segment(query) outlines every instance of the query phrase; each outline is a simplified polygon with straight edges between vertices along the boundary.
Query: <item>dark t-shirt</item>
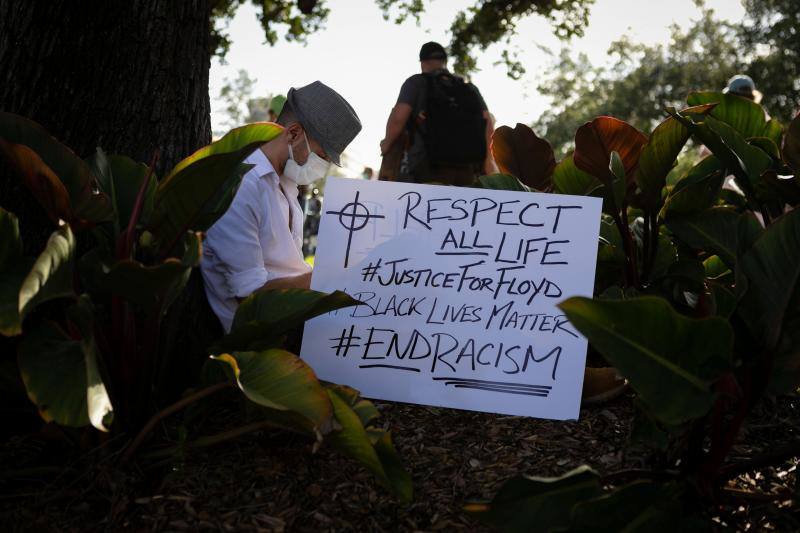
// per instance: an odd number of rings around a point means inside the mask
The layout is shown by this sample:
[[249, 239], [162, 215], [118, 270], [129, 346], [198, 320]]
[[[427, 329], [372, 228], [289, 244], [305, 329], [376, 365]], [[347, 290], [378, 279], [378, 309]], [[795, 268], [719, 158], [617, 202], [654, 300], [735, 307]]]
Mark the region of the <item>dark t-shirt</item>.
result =
[[[411, 144], [401, 164], [401, 175], [413, 175], [418, 173], [419, 169], [425, 166], [426, 160], [424, 141], [419, 133], [419, 129], [424, 129], [424, 121], [417, 127], [419, 115], [424, 112], [427, 98], [427, 80], [425, 74], [415, 74], [406, 79], [401, 87], [397, 102], [407, 104], [412, 107], [412, 112], [406, 125], [407, 130], [412, 140]], [[469, 87], [473, 89], [479, 98], [482, 111], [488, 109], [483, 98], [478, 89], [473, 84], [468, 83]], [[447, 72], [447, 68], [432, 72], [430, 76], [443, 72]]]

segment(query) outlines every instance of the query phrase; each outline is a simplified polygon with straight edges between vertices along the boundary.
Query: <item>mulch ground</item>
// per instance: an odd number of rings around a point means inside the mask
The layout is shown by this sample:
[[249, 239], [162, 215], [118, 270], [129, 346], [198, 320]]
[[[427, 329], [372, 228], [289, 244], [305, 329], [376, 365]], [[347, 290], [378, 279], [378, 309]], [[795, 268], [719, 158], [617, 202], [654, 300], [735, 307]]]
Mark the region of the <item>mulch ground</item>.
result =
[[[504, 480], [521, 473], [544, 476], [558, 475], [585, 463], [604, 473], [641, 466], [641, 458], [626, 450], [632, 413], [632, 401], [628, 395], [602, 406], [582, 410], [580, 421], [558, 422], [389, 403], [376, 403], [414, 480], [415, 496], [413, 504], [398, 504], [363, 468], [323, 447], [312, 455], [310, 441], [278, 432], [258, 433], [154, 465], [149, 463], [125, 471], [112, 467], [119, 457], [94, 454], [72, 469], [55, 471], [37, 467], [48, 446], [33, 438], [15, 438], [0, 446], [0, 470], [29, 468], [29, 475], [0, 478], [0, 531], [14, 531], [340, 531], [488, 531], [460, 510], [465, 502], [490, 498]], [[763, 501], [763, 494], [795, 493], [797, 458], [741, 475], [731, 483], [731, 488], [761, 497], [723, 506], [713, 513], [718, 528], [745, 531], [800, 531], [800, 514], [790, 495], [783, 501]], [[744, 458], [759, 455], [800, 436], [800, 401], [796, 398], [782, 398], [759, 408], [733, 454]]]

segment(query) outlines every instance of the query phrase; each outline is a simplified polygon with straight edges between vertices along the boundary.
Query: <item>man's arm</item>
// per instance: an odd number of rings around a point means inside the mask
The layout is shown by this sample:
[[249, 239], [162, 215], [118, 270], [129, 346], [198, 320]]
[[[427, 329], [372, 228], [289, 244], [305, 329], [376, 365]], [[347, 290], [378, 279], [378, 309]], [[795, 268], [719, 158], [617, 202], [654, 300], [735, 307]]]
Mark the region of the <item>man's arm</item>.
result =
[[385, 137], [380, 143], [381, 155], [386, 154], [401, 134], [412, 112], [412, 106], [407, 103], [398, 102], [394, 107], [387, 121]]
[[296, 288], [305, 289], [310, 289], [311, 276], [312, 274], [310, 270], [309, 272], [297, 275], [274, 279], [267, 282], [259, 290], [282, 289]]

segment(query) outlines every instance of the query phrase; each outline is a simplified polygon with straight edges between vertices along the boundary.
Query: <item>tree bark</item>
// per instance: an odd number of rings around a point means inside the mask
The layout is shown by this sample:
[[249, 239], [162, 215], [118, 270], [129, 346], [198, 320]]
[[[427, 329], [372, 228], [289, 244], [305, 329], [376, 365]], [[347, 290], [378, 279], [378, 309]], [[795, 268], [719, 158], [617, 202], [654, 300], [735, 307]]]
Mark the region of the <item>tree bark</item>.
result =
[[210, 0], [184, 0], [178, 1], [146, 0], [0, 0], [0, 109], [25, 116], [36, 121], [81, 156], [90, 155], [98, 145], [109, 153], [121, 153], [147, 163], [156, 149], [161, 151], [158, 176], [162, 176], [180, 159], [209, 142], [211, 137], [208, 87], [210, 60]]

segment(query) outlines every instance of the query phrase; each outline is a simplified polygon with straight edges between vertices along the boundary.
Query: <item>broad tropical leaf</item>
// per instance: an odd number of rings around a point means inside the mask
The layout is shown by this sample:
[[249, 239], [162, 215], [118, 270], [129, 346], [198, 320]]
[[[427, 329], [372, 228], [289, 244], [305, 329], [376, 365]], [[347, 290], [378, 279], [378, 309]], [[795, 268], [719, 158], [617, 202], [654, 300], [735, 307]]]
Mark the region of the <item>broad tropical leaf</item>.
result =
[[658, 419], [667, 425], [676, 425], [705, 415], [715, 400], [710, 384], [731, 366], [733, 332], [728, 322], [720, 318], [693, 319], [677, 314], [664, 298], [646, 297], [617, 301], [573, 297], [559, 305], [576, 329], [588, 338], [590, 344], [626, 377], [641, 399]]
[[691, 128], [695, 136], [712, 151], [712, 152], [736, 178], [736, 182], [747, 195], [752, 197], [763, 173], [770, 168], [772, 161], [768, 154], [759, 148], [748, 143], [742, 135], [729, 125], [712, 117], [707, 117], [700, 123], [696, 124]]
[[[75, 222], [84, 223], [97, 223], [112, 220], [112, 207], [109, 198], [104, 194], [94, 193], [95, 178], [84, 161], [77, 157], [71, 150], [48, 134], [40, 125], [28, 119], [11, 113], [0, 112], [0, 138], [8, 143], [27, 146], [62, 183], [70, 198], [70, 203]], [[27, 165], [36, 165], [28, 161]]]
[[728, 124], [746, 138], [763, 136], [772, 129], [774, 125], [767, 126], [766, 116], [762, 107], [751, 100], [736, 95], [707, 91], [708, 92], [691, 92], [687, 98], [687, 103], [691, 106], [697, 106], [707, 104], [717, 104], [711, 112], [711, 116]]
[[556, 164], [553, 150], [549, 143], [544, 139], [538, 137], [530, 127], [524, 124], [518, 123], [514, 129], [507, 126], [502, 126], [496, 129], [492, 136], [491, 149], [494, 158], [502, 173], [514, 176], [527, 186], [540, 191], [550, 191], [552, 187], [552, 181], [551, 177]]
[[783, 145], [782, 149], [785, 162], [797, 173], [800, 173], [800, 113], [797, 114], [790, 124], [783, 141]]
[[359, 416], [346, 401], [334, 390], [328, 388], [327, 392], [330, 398], [335, 418], [341, 429], [335, 430], [327, 436], [327, 440], [340, 452], [358, 461], [364, 465], [388, 488], [404, 501], [412, 501], [412, 488], [410, 476], [402, 467], [391, 443], [390, 437], [387, 432], [374, 446]]
[[106, 295], [118, 295], [148, 311], [165, 313], [188, 281], [192, 268], [199, 264], [201, 256], [201, 242], [198, 233], [187, 232], [184, 243], [184, 251], [182, 259], [168, 258], [155, 265], [147, 265], [135, 260], [117, 260], [105, 251], [99, 248], [85, 254], [81, 259], [81, 270], [90, 288]]
[[16, 216], [0, 207], [0, 334], [7, 336], [18, 335], [21, 331], [19, 312], [19, 290], [29, 270], [30, 262], [25, 260], [19, 230], [18, 220]]
[[576, 504], [600, 495], [602, 490], [599, 475], [587, 466], [582, 466], [559, 477], [553, 478], [518, 476], [506, 482], [500, 489], [491, 502], [467, 504], [463, 509], [481, 520], [505, 532], [558, 531], [569, 526], [572, 509]]
[[5, 156], [7, 160], [20, 176], [24, 185], [33, 195], [39, 203], [52, 223], [57, 225], [60, 220], [69, 223], [76, 223], [68, 191], [62, 182], [32, 149], [24, 145], [9, 143], [0, 138], [0, 150]]
[[774, 349], [778, 343], [785, 320], [792, 316], [786, 313], [799, 311], [790, 307], [790, 303], [800, 290], [800, 219], [800, 210], [793, 210], [775, 221], [755, 240], [750, 248], [740, 256], [738, 263], [741, 272], [747, 281], [747, 289], [742, 295], [741, 304], [737, 311], [751, 330], [756, 339], [761, 339], [768, 350]]
[[54, 299], [74, 295], [72, 278], [75, 248], [74, 236], [68, 225], [63, 225], [50, 236], [45, 248], [32, 264], [21, 255], [21, 245], [16, 217], [0, 208], [0, 236], [5, 242], [0, 247], [0, 275], [0, 334], [7, 336], [19, 335], [24, 317], [41, 303]]
[[600, 180], [607, 185], [613, 182], [614, 177], [609, 168], [609, 163], [612, 152], [617, 152], [622, 161], [627, 179], [632, 181], [638, 164], [641, 152], [648, 140], [646, 136], [628, 123], [609, 116], [601, 116], [582, 126], [577, 130], [575, 138], [575, 151], [573, 156], [576, 167]]
[[114, 197], [120, 227], [124, 228], [128, 225], [134, 206], [137, 195], [141, 187], [142, 182], [150, 175], [139, 220], [142, 225], [146, 225], [152, 214], [156, 188], [158, 183], [155, 174], [150, 174], [149, 169], [144, 163], [140, 163], [121, 155], [110, 155], [108, 158], [109, 168], [112, 174], [114, 186]]
[[304, 289], [281, 289], [257, 291], [240, 303], [235, 314], [230, 333], [224, 337], [218, 346], [212, 348], [212, 352], [256, 349], [274, 346], [286, 332], [299, 326], [313, 317], [342, 308], [357, 305], [359, 302], [340, 290], [330, 294]]
[[220, 198], [227, 198], [229, 203], [233, 196], [222, 189], [236, 188], [239, 182], [242, 160], [257, 147], [278, 136], [283, 129], [274, 123], [254, 123], [232, 130], [221, 139], [199, 150], [179, 163], [159, 184], [156, 192], [153, 215], [150, 224], [150, 230], [159, 242], [162, 254], [169, 253], [175, 242], [188, 230], [205, 231], [216, 220], [206, 215], [210, 209], [220, 214], [225, 211], [218, 206]]
[[602, 187], [602, 183], [598, 179], [583, 171], [577, 168], [574, 163], [573, 155], [569, 155], [557, 164], [552, 177], [555, 191], [562, 194], [567, 194], [588, 196]]
[[737, 243], [737, 228], [740, 216], [735, 210], [725, 207], [714, 207], [706, 210], [682, 216], [674, 216], [669, 218], [666, 223], [667, 227], [684, 243], [689, 246], [718, 256], [732, 269], [736, 267]]
[[230, 366], [239, 387], [250, 400], [257, 404], [271, 409], [294, 412], [310, 421], [315, 429], [325, 426], [333, 413], [329, 397], [311, 368], [297, 356], [286, 351], [277, 349], [256, 352], [239, 352], [227, 353], [211, 357]]
[[671, 190], [665, 201], [659, 216], [663, 220], [668, 220], [676, 216], [682, 216], [700, 212], [714, 205], [718, 197], [724, 181], [724, 173], [720, 162], [715, 156], [708, 156], [695, 165]]
[[39, 304], [56, 298], [65, 297], [74, 295], [72, 276], [76, 243], [72, 231], [68, 225], [63, 225], [50, 236], [43, 252], [39, 255], [30, 271], [23, 282], [19, 294], [19, 306], [20, 322], [33, 309]]
[[479, 176], [479, 182], [483, 188], [497, 190], [506, 190], [522, 192], [531, 192], [532, 189], [524, 184], [518, 179], [515, 176], [507, 174], [492, 174], [492, 175]]
[[676, 531], [703, 531], [705, 524], [697, 518], [685, 515], [682, 504], [679, 499], [683, 491], [675, 484], [639, 480], [617, 488], [599, 497], [576, 504], [572, 512], [571, 531], [589, 532], [624, 531], [628, 533], [672, 533]]
[[100, 372], [98, 351], [94, 337], [95, 310], [88, 295], [84, 294], [76, 300], [75, 304], [67, 310], [67, 315], [80, 333], [80, 343], [83, 353], [86, 372], [86, 393], [88, 417], [91, 424], [96, 428], [102, 431], [108, 431], [113, 417], [113, 408]]
[[[645, 209], [656, 212], [660, 207], [662, 200], [662, 190], [666, 183], [666, 177], [675, 164], [677, 158], [684, 146], [690, 135], [688, 128], [674, 117], [670, 116], [658, 125], [650, 136], [640, 155], [638, 168], [635, 177], [638, 186], [641, 191], [640, 201]], [[713, 104], [693, 108], [689, 108], [681, 111], [681, 115], [700, 114], [709, 113], [714, 108]]]
[[[103, 385], [96, 370], [96, 359], [93, 353], [85, 351], [81, 341], [73, 340], [54, 323], [46, 323], [24, 337], [18, 348], [18, 364], [29, 398], [38, 408], [43, 419], [67, 426], [76, 427], [86, 426], [94, 421], [99, 429], [105, 429], [104, 419], [110, 412], [110, 405]], [[92, 409], [90, 414], [90, 399]]]
[[783, 126], [779, 120], [775, 119], [771, 119], [767, 121], [763, 135], [763, 136], [772, 140], [776, 145], [780, 146], [782, 142], [783, 136]]

